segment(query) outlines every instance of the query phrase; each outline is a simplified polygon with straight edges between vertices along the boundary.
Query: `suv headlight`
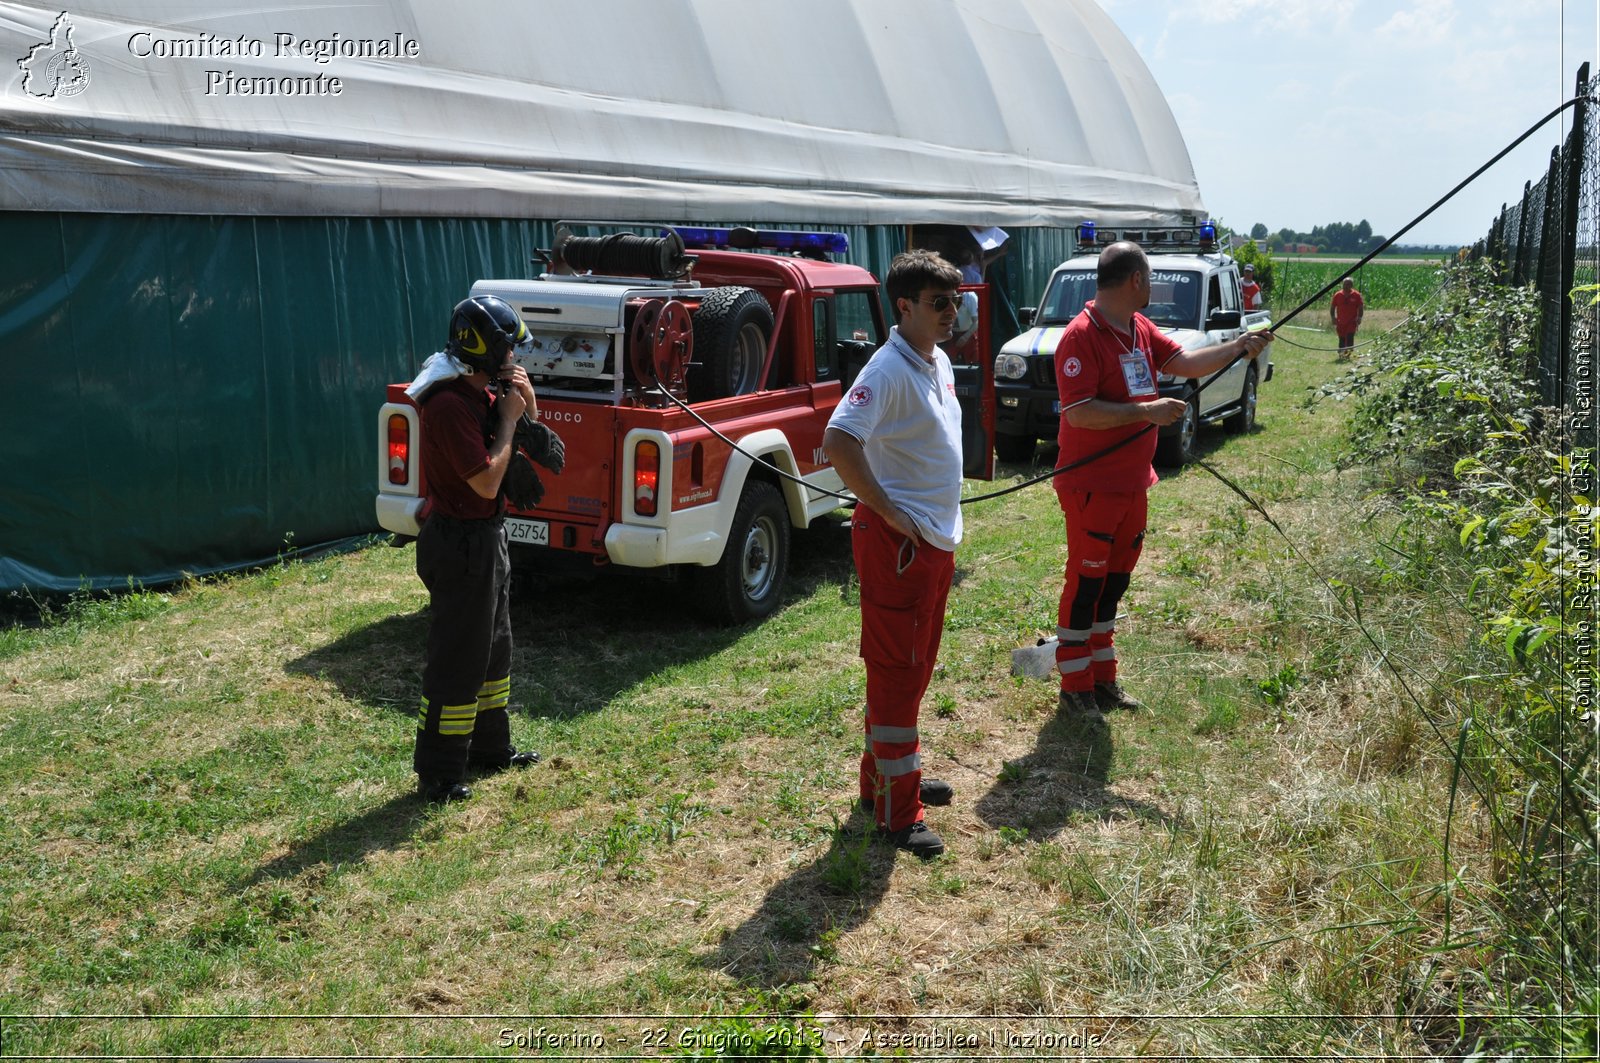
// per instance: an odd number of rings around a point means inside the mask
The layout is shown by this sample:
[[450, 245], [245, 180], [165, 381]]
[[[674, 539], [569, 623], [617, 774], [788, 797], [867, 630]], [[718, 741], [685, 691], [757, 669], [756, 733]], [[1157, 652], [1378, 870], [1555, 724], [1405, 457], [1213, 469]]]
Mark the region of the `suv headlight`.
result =
[[1026, 378], [1028, 368], [1026, 359], [1021, 355], [1003, 353], [996, 357], [994, 365], [994, 374], [997, 379], [1018, 380]]

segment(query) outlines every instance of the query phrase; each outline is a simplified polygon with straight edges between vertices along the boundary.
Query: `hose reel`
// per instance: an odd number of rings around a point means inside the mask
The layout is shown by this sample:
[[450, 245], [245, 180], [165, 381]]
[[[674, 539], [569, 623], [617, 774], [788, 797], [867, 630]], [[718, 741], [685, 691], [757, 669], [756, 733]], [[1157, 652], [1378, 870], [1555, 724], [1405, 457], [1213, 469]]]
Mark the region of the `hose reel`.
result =
[[634, 376], [641, 387], [647, 389], [659, 386], [663, 390], [679, 396], [683, 393], [687, 372], [693, 352], [694, 326], [687, 305], [676, 299], [646, 301], [637, 311], [629, 336], [629, 357]]

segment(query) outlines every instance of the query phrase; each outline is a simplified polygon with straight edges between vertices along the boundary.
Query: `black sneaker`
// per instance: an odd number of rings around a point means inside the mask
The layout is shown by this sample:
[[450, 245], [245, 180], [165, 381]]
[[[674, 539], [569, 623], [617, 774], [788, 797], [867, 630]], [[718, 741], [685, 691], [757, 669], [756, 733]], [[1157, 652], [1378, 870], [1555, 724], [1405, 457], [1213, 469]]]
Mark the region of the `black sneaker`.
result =
[[460, 781], [449, 781], [418, 777], [418, 795], [426, 803], [445, 803], [468, 800], [472, 797], [472, 790]]
[[[953, 786], [947, 782], [935, 779], [922, 779], [919, 786], [919, 798], [922, 804], [928, 806], [947, 806], [952, 803], [954, 794]], [[859, 800], [863, 810], [872, 811], [875, 807], [875, 799], [868, 797], [864, 797]]]
[[1144, 704], [1126, 693], [1116, 681], [1105, 683], [1096, 683], [1094, 687], [1094, 699], [1101, 708], [1107, 710], [1123, 710], [1130, 711], [1142, 709]]
[[1103, 714], [1093, 691], [1060, 690], [1058, 701], [1058, 712], [1074, 717], [1088, 719], [1103, 719]]
[[912, 853], [921, 859], [930, 859], [945, 852], [945, 845], [938, 834], [926, 826], [925, 822], [918, 821], [900, 830], [892, 831], [879, 827], [879, 833], [892, 842], [896, 848]]

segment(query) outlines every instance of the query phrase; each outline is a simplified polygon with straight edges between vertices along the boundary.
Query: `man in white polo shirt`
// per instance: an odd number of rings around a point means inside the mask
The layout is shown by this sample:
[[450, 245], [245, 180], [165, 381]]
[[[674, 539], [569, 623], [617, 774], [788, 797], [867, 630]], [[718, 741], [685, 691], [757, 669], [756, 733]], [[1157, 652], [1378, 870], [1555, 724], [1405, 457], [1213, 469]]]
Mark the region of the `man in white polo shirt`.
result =
[[867, 671], [866, 744], [860, 767], [860, 795], [874, 807], [878, 828], [900, 848], [926, 859], [944, 852], [943, 840], [923, 822], [923, 804], [948, 804], [954, 794], [948, 783], [922, 779], [918, 730], [919, 705], [930, 681], [939, 645], [953, 570], [953, 551], [963, 535], [960, 502], [962, 474], [961, 417], [950, 361], [938, 344], [952, 337], [959, 307], [961, 276], [956, 267], [932, 252], [913, 249], [893, 259], [885, 284], [898, 324], [863, 369], [833, 413], [823, 442], [827, 457], [858, 501], [852, 525], [853, 552], [861, 588], [862, 628], [860, 650]]

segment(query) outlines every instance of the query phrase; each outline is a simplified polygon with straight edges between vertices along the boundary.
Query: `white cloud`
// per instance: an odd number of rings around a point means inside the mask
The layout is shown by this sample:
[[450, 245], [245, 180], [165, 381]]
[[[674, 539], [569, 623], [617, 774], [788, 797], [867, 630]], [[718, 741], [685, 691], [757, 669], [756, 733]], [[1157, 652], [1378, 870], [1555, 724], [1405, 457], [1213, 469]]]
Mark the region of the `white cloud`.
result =
[[1429, 46], [1441, 44], [1450, 39], [1456, 14], [1454, 0], [1421, 0], [1413, 8], [1397, 11], [1376, 30], [1377, 35], [1393, 43]]
[[1358, 0], [1233, 0], [1221, 4], [1211, 0], [1176, 0], [1170, 7], [1169, 23], [1185, 20], [1215, 25], [1237, 25], [1281, 33], [1285, 31], [1302, 35], [1320, 35], [1331, 29], [1343, 29], [1348, 23]]

